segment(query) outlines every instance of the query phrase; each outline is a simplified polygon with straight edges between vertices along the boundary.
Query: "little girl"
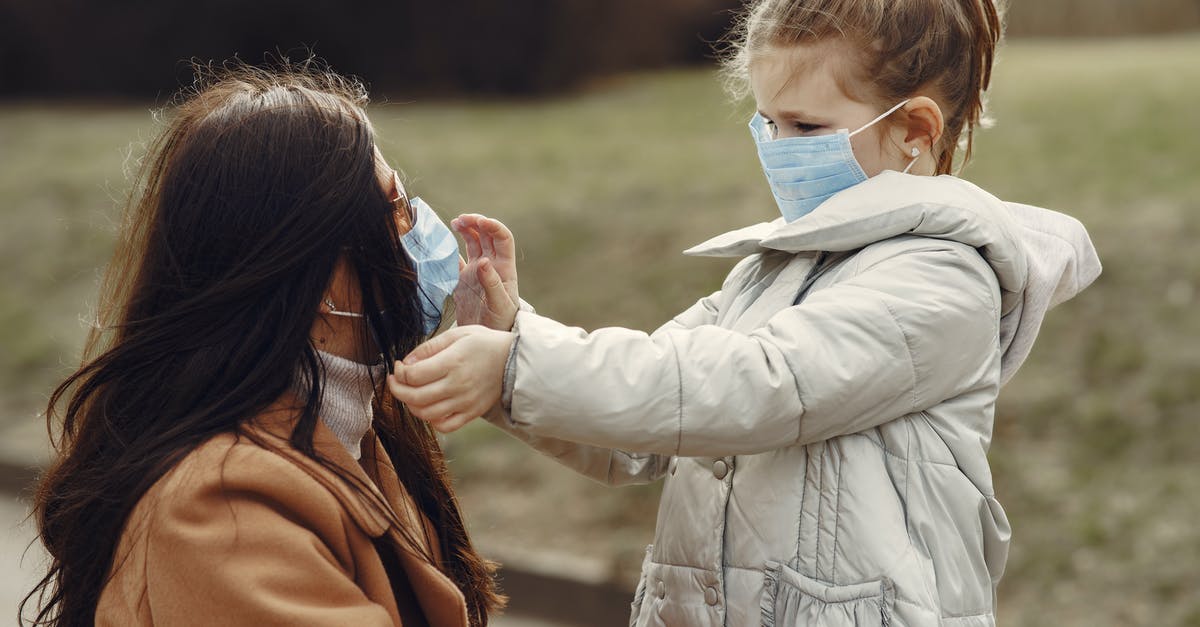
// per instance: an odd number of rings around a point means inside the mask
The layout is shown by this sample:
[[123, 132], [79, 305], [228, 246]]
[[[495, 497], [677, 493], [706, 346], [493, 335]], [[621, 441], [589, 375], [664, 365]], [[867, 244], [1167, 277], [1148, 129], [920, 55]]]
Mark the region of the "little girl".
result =
[[[613, 485], [665, 480], [654, 544], [648, 549], [632, 608], [631, 625], [992, 625], [1010, 536], [1009, 523], [995, 497], [987, 458], [997, 394], [1027, 356], [1046, 310], [1076, 294], [1097, 277], [1101, 267], [1083, 226], [1068, 216], [1000, 200], [950, 173], [961, 141], [969, 155], [1002, 26], [993, 0], [758, 0], [743, 21], [731, 67], [745, 78], [758, 106], [750, 130], [782, 218], [723, 234], [686, 252], [693, 255], [742, 257], [721, 288], [649, 335], [615, 327], [588, 333], [518, 308], [512, 237], [497, 221], [464, 215], [454, 225], [469, 243], [460, 325], [487, 320], [491, 328], [463, 325], [423, 345], [397, 366], [389, 389], [417, 415], [447, 432], [480, 415], [581, 473]], [[481, 287], [483, 305], [469, 303], [471, 287]]]

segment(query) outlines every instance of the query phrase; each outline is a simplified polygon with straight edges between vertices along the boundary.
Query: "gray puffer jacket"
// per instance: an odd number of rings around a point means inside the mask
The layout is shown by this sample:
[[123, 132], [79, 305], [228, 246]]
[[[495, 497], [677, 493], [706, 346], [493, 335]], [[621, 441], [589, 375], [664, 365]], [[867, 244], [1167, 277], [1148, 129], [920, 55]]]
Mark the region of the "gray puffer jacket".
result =
[[1069, 216], [1003, 202], [961, 179], [885, 173], [834, 197], [807, 217], [786, 225], [781, 219], [725, 234], [687, 252], [691, 255], [744, 256], [720, 289], [650, 335], [616, 327], [588, 333], [523, 310], [517, 317], [518, 338], [505, 380], [505, 407], [488, 418], [505, 430], [589, 477], [614, 485], [666, 479], [653, 546], [648, 549], [632, 610], [632, 626], [780, 625], [994, 625], [995, 588], [1004, 568], [1011, 531], [994, 493], [987, 457], [997, 393], [1028, 353], [1046, 309], [1075, 295], [1099, 275], [1100, 263], [1083, 227]]

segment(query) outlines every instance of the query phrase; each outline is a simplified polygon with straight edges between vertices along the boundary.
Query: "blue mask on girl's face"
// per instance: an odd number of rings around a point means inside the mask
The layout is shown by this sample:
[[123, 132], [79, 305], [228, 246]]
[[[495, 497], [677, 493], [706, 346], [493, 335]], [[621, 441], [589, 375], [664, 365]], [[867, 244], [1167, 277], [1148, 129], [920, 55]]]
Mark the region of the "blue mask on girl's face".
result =
[[[773, 194], [785, 220], [791, 222], [809, 213], [834, 194], [867, 180], [867, 175], [854, 156], [850, 138], [880, 121], [906, 104], [906, 100], [854, 132], [844, 129], [829, 135], [774, 139], [763, 117], [757, 113], [751, 120], [750, 129], [756, 144], [761, 162]], [[905, 171], [912, 168], [915, 158]]]
[[417, 275], [418, 289], [422, 304], [424, 323], [424, 332], [427, 336], [436, 330], [442, 318], [446, 299], [451, 296], [459, 280], [459, 262], [460, 258], [457, 241], [451, 231], [427, 203], [417, 197], [410, 200], [413, 223], [409, 231], [400, 236], [402, 244], [413, 263]]

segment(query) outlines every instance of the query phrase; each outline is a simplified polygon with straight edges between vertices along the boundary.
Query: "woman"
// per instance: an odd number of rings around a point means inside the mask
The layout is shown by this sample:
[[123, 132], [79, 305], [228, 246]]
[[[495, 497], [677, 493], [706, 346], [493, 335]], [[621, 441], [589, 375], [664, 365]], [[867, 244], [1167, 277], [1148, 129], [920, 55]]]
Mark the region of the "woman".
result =
[[391, 356], [406, 354], [438, 326], [442, 298], [457, 276], [459, 259], [452, 235], [424, 203], [409, 199], [375, 146], [362, 86], [330, 73], [284, 67], [276, 71], [240, 68], [210, 77], [183, 99], [147, 159], [102, 289], [97, 329], [90, 337], [83, 365], [53, 392], [48, 414], [64, 404], [57, 460], [39, 485], [35, 506], [41, 537], [52, 556], [50, 571], [24, 603], [40, 594], [38, 622], [53, 625], [486, 625], [489, 611], [501, 606], [490, 565], [475, 553], [465, 531], [433, 431], [376, 392]]

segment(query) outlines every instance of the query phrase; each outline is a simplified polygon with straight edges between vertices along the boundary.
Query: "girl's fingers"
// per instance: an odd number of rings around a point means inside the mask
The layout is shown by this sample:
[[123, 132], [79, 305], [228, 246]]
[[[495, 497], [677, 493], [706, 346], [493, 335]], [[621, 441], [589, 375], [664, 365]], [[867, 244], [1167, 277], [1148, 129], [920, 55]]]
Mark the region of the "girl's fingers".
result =
[[443, 380], [449, 375], [452, 369], [456, 364], [453, 357], [440, 354], [413, 364], [398, 363], [392, 376], [400, 383], [406, 386], [414, 388], [421, 388]]
[[468, 262], [475, 260], [481, 253], [478, 230], [478, 221], [470, 214], [464, 214], [456, 218], [450, 223], [453, 230], [460, 234], [463, 238], [468, 250]]
[[515, 243], [514, 238], [511, 232], [504, 224], [497, 220], [493, 219], [485, 219], [482, 223], [483, 229], [490, 236], [493, 241], [493, 246], [497, 254], [515, 256]]
[[468, 227], [473, 228], [477, 228], [480, 220], [487, 219], [483, 215], [475, 213], [467, 213], [459, 215], [456, 219]]
[[392, 396], [402, 403], [407, 406], [413, 405], [412, 401], [412, 395], [415, 391], [415, 389], [402, 383], [395, 379], [394, 375], [389, 375], [386, 380], [387, 387]]
[[472, 226], [467, 226], [461, 232], [467, 247], [468, 255], [468, 262], [473, 261], [481, 256], [483, 253], [478, 230]]
[[419, 418], [432, 424], [437, 424], [453, 416], [460, 414], [466, 403], [461, 398], [449, 398], [426, 407], [409, 407], [410, 411]]
[[389, 391], [411, 409], [425, 408], [450, 398], [450, 391], [444, 379], [427, 386], [415, 386], [407, 385], [399, 380], [394, 375], [388, 378]]
[[440, 421], [431, 423], [432, 427], [437, 431], [441, 433], [446, 434], [456, 431], [476, 418], [470, 413], [458, 413]]
[[469, 214], [463, 214], [451, 220], [450, 225], [452, 229], [456, 232], [462, 233], [465, 230], [471, 228], [475, 225], [475, 220], [473, 220]]
[[495, 256], [494, 238], [491, 233], [482, 228], [485, 223], [481, 221], [481, 228], [477, 228], [475, 232], [479, 238], [484, 256], [491, 257]]
[[406, 366], [411, 366], [419, 362], [430, 358], [449, 348], [467, 334], [460, 326], [449, 330], [432, 338], [421, 344], [403, 358], [403, 364], [397, 363], [395, 367]]
[[484, 291], [484, 295], [490, 311], [497, 313], [504, 313], [504, 309], [516, 307], [515, 306], [491, 260], [485, 258], [479, 263], [478, 280]]
[[515, 254], [515, 247], [511, 231], [500, 221], [477, 214], [464, 214], [457, 219], [461, 221], [462, 229], [473, 230], [481, 242], [484, 255], [491, 256], [509, 254]]

